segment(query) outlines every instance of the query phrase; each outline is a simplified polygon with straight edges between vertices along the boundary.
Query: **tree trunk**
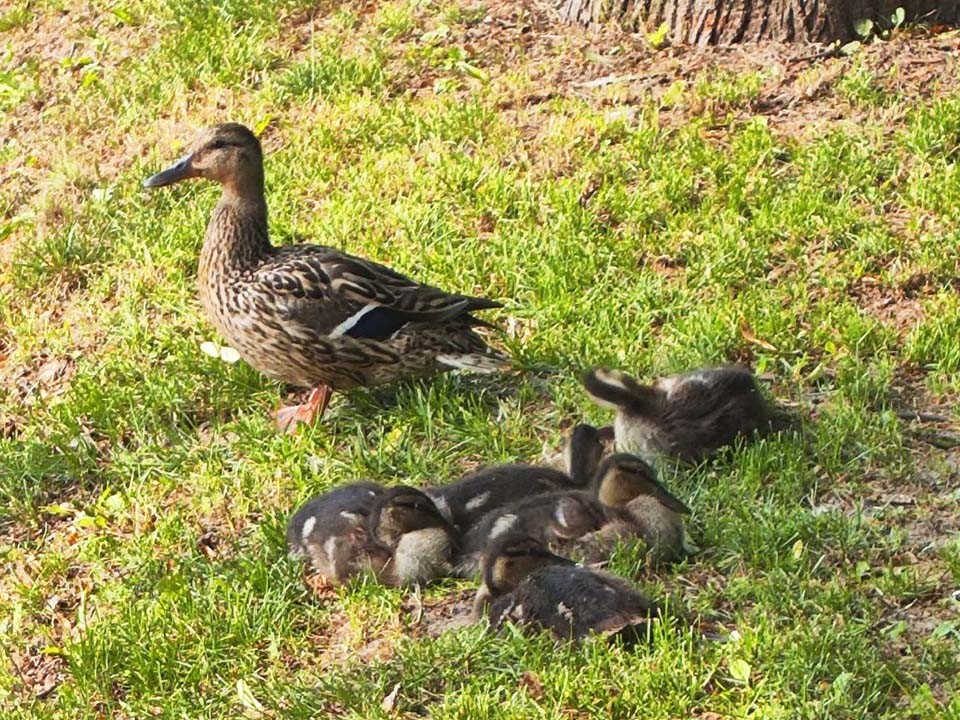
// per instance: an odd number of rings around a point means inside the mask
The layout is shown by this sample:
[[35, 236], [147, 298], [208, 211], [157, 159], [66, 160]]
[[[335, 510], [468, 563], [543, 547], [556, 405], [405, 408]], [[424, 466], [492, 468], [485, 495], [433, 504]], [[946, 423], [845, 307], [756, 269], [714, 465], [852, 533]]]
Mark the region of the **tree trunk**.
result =
[[881, 27], [889, 27], [889, 18], [898, 7], [903, 7], [908, 21], [954, 23], [960, 16], [960, 0], [555, 0], [563, 20], [587, 24], [617, 21], [649, 33], [666, 23], [669, 39], [675, 43], [700, 45], [721, 44], [767, 40], [828, 42], [855, 39], [854, 23], [864, 18], [879, 22]]

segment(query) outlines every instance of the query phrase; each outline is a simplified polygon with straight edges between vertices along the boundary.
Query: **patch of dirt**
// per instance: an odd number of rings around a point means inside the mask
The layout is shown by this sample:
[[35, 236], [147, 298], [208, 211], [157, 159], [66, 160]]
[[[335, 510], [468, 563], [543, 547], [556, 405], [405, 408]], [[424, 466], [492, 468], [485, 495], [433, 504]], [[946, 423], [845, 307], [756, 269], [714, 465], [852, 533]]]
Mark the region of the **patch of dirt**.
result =
[[19, 680], [19, 685], [14, 686], [13, 693], [22, 697], [22, 699], [31, 698], [38, 700], [45, 700], [51, 696], [66, 677], [66, 660], [59, 654], [45, 653], [43, 644], [35, 644], [28, 647], [12, 647], [9, 652], [9, 661], [12, 676]]
[[458, 629], [469, 625], [473, 622], [472, 617], [472, 609], [475, 589], [466, 589], [424, 601], [419, 607], [409, 606], [405, 608], [413, 613], [414, 621], [413, 631], [416, 636], [436, 637], [445, 632]]
[[904, 335], [925, 319], [923, 304], [926, 299], [946, 290], [960, 291], [960, 280], [954, 277], [946, 278], [933, 277], [930, 273], [916, 272], [899, 281], [887, 282], [873, 275], [864, 275], [849, 284], [848, 293], [864, 312], [893, 327], [900, 335]]
[[340, 611], [331, 616], [325, 633], [312, 638], [321, 650], [321, 658], [320, 667], [358, 661], [362, 663], [374, 661], [384, 661], [394, 656], [398, 642], [404, 635], [404, 628], [399, 615], [388, 618], [379, 618], [377, 623], [366, 622], [360, 623], [354, 622], [347, 613]]
[[916, 296], [908, 297], [902, 287], [892, 287], [872, 276], [865, 275], [849, 285], [848, 293], [865, 313], [896, 329], [899, 334], [904, 335], [924, 320], [924, 314], [922, 304]]
[[68, 356], [51, 356], [44, 353], [37, 357], [32, 365], [20, 368], [7, 376], [7, 385], [23, 405], [28, 405], [60, 395], [68, 389], [70, 380], [75, 372], [75, 360]]

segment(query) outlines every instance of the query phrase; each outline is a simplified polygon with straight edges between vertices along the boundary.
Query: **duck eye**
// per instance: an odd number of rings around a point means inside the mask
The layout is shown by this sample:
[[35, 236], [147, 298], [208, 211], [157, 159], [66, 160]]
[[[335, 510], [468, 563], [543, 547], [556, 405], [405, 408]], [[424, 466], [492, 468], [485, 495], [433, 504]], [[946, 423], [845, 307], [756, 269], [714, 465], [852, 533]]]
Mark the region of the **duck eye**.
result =
[[229, 145], [225, 140], [221, 139], [216, 139], [211, 143], [210, 147], [213, 149], [221, 149], [225, 148]]

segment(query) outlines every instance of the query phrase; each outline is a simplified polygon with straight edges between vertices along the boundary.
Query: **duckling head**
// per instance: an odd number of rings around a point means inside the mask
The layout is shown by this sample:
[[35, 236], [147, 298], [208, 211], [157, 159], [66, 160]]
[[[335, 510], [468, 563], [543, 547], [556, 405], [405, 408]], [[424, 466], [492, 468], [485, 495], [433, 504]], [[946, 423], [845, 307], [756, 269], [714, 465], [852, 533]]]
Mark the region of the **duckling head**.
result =
[[624, 411], [643, 417], [657, 417], [661, 413], [663, 400], [665, 393], [658, 388], [638, 383], [634, 378], [618, 370], [594, 368], [585, 372], [582, 376], [582, 383], [587, 394], [596, 403], [601, 406]]
[[654, 469], [638, 456], [622, 453], [617, 453], [606, 458], [599, 467], [595, 479], [595, 490], [599, 501], [607, 506], [616, 508], [624, 506], [632, 500], [642, 495], [650, 496], [662, 505], [672, 511], [681, 514], [690, 514], [689, 508], [670, 493], [658, 482]]
[[507, 536], [492, 542], [483, 556], [483, 571], [484, 583], [494, 596], [510, 591], [531, 573], [543, 567], [554, 565], [573, 565], [573, 561], [551, 552], [541, 540], [527, 536]]
[[395, 549], [402, 535], [427, 528], [445, 528], [449, 525], [430, 498], [422, 492], [414, 488], [406, 486], [398, 486], [385, 491], [372, 508], [369, 519], [370, 534], [379, 542], [391, 549]]
[[598, 467], [604, 451], [600, 431], [592, 425], [582, 423], [575, 426], [571, 431], [568, 443], [564, 449], [564, 458], [567, 473], [578, 486], [586, 486]]
[[573, 561], [550, 552], [544, 542], [536, 538], [520, 534], [509, 534], [500, 537], [491, 542], [485, 551], [481, 563], [482, 583], [475, 596], [473, 607], [474, 618], [481, 617], [493, 599], [510, 592], [525, 578], [532, 573], [544, 567], [555, 565], [575, 565]]
[[192, 144], [190, 151], [168, 168], [146, 179], [143, 183], [144, 187], [150, 188], [166, 186], [189, 178], [202, 178], [218, 182], [225, 187], [242, 195], [245, 191], [263, 191], [263, 156], [260, 142], [253, 132], [243, 125], [235, 123], [227, 123], [210, 127], [200, 132]]

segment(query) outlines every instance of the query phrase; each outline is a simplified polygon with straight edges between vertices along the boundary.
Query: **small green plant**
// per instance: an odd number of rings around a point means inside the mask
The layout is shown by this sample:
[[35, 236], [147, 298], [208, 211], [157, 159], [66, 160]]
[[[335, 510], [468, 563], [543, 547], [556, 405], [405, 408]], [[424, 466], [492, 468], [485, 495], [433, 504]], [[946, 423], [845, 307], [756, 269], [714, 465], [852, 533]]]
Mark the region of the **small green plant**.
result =
[[662, 23], [659, 27], [645, 36], [646, 41], [655, 51], [666, 47], [669, 43], [669, 25], [666, 23]]

